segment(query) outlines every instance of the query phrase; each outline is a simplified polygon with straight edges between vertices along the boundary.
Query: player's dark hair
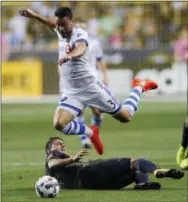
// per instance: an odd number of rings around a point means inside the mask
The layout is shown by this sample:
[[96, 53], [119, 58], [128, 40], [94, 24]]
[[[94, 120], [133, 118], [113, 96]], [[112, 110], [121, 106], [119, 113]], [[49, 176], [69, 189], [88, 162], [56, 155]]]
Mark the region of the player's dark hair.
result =
[[50, 137], [46, 144], [45, 149], [47, 155], [48, 153], [48, 149], [50, 149], [54, 140], [58, 139], [62, 141], [63, 141], [63, 139], [57, 136], [53, 136], [55, 137]]
[[73, 15], [72, 12], [72, 10], [68, 7], [60, 7], [56, 9], [55, 13], [55, 17], [61, 18], [65, 17], [69, 17], [71, 20]]

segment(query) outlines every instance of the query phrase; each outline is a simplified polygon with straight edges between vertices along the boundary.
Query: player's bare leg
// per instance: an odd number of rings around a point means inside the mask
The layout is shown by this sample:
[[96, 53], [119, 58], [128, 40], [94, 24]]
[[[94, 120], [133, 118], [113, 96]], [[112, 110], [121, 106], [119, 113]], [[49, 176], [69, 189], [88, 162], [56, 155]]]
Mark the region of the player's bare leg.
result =
[[57, 108], [57, 109], [54, 115], [54, 126], [57, 130], [61, 131], [65, 128], [67, 124], [73, 120], [73, 115], [68, 111], [62, 108]]
[[74, 121], [73, 118], [74, 118], [71, 112], [60, 107], [59, 106], [56, 110], [54, 117], [54, 127], [59, 131], [67, 135], [75, 134], [76, 135], [84, 134], [88, 136], [91, 140], [96, 150], [99, 154], [103, 154], [103, 145], [99, 137], [99, 130], [97, 126], [93, 126], [90, 128], [84, 124]]
[[95, 107], [91, 107], [92, 113], [93, 114], [92, 119], [91, 121], [92, 125], [98, 125], [96, 126], [101, 127], [103, 123], [104, 118], [104, 114], [101, 113], [99, 109]]
[[133, 89], [129, 96], [124, 102], [122, 105], [121, 109], [118, 114], [117, 114], [113, 117], [121, 122], [127, 122], [131, 121], [133, 117], [135, 112], [137, 111], [140, 98], [141, 94], [144, 92], [155, 89], [158, 87], [157, 83], [151, 80], [142, 80], [137, 78], [132, 81], [132, 85]]

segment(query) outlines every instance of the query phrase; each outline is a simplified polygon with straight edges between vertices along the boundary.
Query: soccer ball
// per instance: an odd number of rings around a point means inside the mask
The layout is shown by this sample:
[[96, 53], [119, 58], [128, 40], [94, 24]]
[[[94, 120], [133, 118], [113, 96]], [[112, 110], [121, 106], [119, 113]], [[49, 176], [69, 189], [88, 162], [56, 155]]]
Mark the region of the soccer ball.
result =
[[37, 182], [35, 184], [35, 190], [37, 195], [41, 197], [48, 198], [52, 198], [56, 196], [59, 192], [59, 186], [58, 182], [55, 178], [48, 176], [42, 176], [44, 177], [39, 178]]

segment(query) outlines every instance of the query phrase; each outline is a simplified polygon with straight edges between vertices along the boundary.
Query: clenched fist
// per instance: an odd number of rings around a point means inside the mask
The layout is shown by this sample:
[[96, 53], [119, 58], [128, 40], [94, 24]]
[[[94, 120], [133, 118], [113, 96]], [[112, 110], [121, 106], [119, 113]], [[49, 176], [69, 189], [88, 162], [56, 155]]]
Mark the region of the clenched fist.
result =
[[25, 17], [32, 18], [36, 16], [36, 13], [30, 9], [24, 9], [20, 10], [20, 15]]
[[64, 56], [59, 59], [58, 60], [58, 64], [61, 65], [66, 62], [72, 59], [71, 56], [67, 55]]

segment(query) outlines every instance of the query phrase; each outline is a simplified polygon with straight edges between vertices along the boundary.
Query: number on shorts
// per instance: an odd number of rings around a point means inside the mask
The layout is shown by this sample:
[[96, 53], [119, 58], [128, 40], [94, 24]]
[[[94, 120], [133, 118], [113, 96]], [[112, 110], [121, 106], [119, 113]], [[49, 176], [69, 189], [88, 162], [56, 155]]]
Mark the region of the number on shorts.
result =
[[61, 102], [65, 102], [63, 101], [67, 100], [67, 97], [62, 97], [61, 100]]
[[113, 107], [114, 110], [116, 106], [115, 104], [112, 100], [108, 100], [107, 103], [111, 104]]

